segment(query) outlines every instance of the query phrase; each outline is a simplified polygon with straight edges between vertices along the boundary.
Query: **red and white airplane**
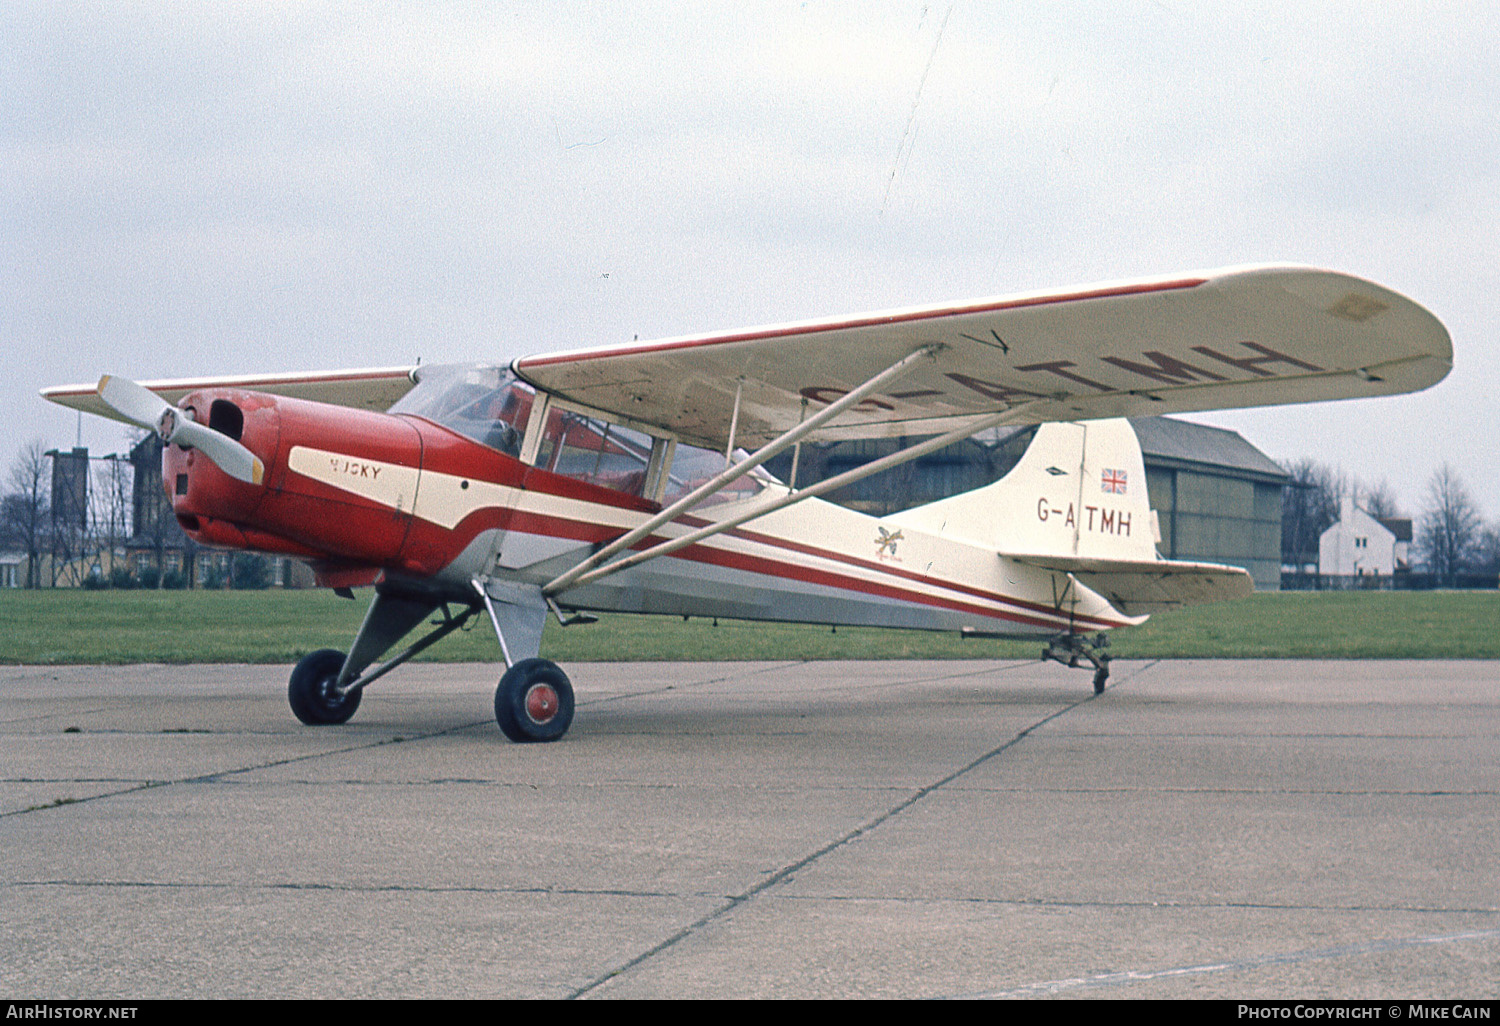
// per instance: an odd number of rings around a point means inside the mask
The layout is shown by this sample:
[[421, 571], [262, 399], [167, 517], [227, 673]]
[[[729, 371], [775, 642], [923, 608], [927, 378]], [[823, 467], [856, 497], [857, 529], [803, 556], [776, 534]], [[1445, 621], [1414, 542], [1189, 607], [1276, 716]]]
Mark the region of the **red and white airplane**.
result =
[[[162, 479], [180, 525], [198, 543], [292, 555], [311, 563], [323, 587], [374, 586], [374, 599], [349, 651], [314, 651], [295, 667], [288, 690], [294, 714], [309, 725], [345, 722], [370, 683], [483, 611], [493, 623], [507, 668], [495, 695], [495, 716], [512, 740], [556, 740], [570, 727], [575, 701], [566, 674], [538, 654], [548, 613], [570, 625], [595, 610], [918, 628], [1047, 639], [1046, 657], [1094, 666], [1096, 692], [1109, 674], [1103, 631], [1140, 623], [1153, 611], [1249, 594], [1251, 579], [1241, 568], [1159, 559], [1141, 454], [1127, 416], [1387, 395], [1427, 388], [1448, 374], [1453, 350], [1444, 325], [1414, 301], [1358, 277], [1299, 267], [1252, 266], [525, 357], [497, 366], [440, 366], [137, 384], [118, 377], [43, 390], [50, 401], [155, 429], [167, 443]], [[818, 495], [994, 426], [1042, 424], [1018, 466], [993, 485], [880, 519], [816, 499]], [[796, 448], [803, 440], [933, 436], [857, 470], [799, 489]], [[760, 465], [792, 448], [790, 480], [776, 481]], [[406, 634], [440, 611], [426, 635], [376, 666]]]

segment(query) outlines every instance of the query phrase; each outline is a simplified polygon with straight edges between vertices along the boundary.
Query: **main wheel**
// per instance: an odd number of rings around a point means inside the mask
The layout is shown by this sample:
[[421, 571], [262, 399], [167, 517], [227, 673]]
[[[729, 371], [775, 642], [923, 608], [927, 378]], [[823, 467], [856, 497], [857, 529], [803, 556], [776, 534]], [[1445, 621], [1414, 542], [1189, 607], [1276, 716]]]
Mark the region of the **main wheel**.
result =
[[569, 728], [574, 712], [574, 695], [569, 679], [555, 663], [541, 658], [532, 658], [518, 662], [503, 675], [496, 690], [494, 705], [496, 718], [502, 732], [513, 742], [553, 741], [562, 737]]
[[1109, 674], [1109, 670], [1107, 664], [1098, 666], [1093, 677], [1093, 684], [1094, 694], [1098, 695], [1104, 692]]
[[302, 723], [310, 725], [336, 724], [346, 722], [359, 707], [362, 691], [357, 690], [340, 695], [335, 692], [334, 687], [345, 660], [345, 654], [336, 650], [326, 649], [313, 652], [303, 658], [294, 669], [289, 682], [288, 693], [289, 703], [293, 712]]

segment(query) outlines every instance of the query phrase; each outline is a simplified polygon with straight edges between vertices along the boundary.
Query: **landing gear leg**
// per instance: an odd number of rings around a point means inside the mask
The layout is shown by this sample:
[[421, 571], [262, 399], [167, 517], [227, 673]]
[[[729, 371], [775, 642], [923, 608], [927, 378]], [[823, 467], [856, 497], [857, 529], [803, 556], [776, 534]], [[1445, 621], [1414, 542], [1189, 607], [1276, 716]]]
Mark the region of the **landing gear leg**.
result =
[[1106, 650], [1108, 646], [1108, 636], [1101, 632], [1091, 640], [1079, 634], [1069, 633], [1051, 639], [1042, 654], [1042, 659], [1055, 661], [1075, 669], [1083, 659], [1094, 667], [1093, 686], [1095, 695], [1103, 693], [1109, 674], [1110, 657]]
[[303, 658], [293, 670], [288, 689], [289, 702], [296, 717], [307, 725], [344, 724], [358, 708], [364, 687], [468, 622], [478, 611], [471, 607], [453, 616], [444, 604], [442, 622], [434, 622], [432, 631], [399, 654], [374, 669], [367, 669], [415, 625], [436, 609], [440, 603], [378, 591], [348, 655], [332, 649], [318, 650]]
[[506, 737], [515, 742], [557, 741], [568, 731], [575, 710], [574, 694], [569, 679], [555, 663], [538, 657], [542, 630], [549, 608], [539, 589], [476, 577], [471, 583], [490, 616], [508, 668], [497, 686], [494, 702], [495, 719]]

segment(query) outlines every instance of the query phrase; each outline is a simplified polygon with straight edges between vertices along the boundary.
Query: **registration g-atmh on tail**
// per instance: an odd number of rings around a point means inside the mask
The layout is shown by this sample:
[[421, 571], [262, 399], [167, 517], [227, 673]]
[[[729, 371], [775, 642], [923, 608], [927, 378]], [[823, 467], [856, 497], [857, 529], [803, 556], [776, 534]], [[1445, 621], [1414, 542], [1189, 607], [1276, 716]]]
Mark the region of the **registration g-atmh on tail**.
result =
[[[1358, 277], [1301, 267], [1253, 266], [523, 357], [508, 363], [135, 383], [116, 377], [43, 391], [48, 400], [157, 430], [167, 442], [162, 479], [181, 527], [198, 543], [292, 555], [310, 562], [321, 585], [341, 591], [373, 585], [374, 598], [349, 651], [314, 651], [293, 670], [288, 691], [294, 713], [306, 724], [342, 723], [355, 712], [366, 685], [482, 612], [492, 621], [507, 668], [494, 697], [498, 724], [512, 740], [556, 740], [569, 728], [575, 703], [567, 676], [538, 653], [547, 616], [568, 624], [594, 619], [585, 611], [617, 611], [933, 629], [1047, 639], [1046, 657], [1093, 666], [1096, 692], [1109, 674], [1103, 631], [1140, 623], [1153, 611], [1249, 594], [1250, 576], [1235, 567], [1160, 559], [1139, 444], [1123, 417], [1388, 395], [1428, 388], [1451, 369], [1451, 341], [1440, 321], [1412, 300]], [[817, 499], [818, 495], [996, 425], [1042, 424], [1018, 466], [995, 484], [881, 519]], [[802, 489], [796, 483], [799, 442], [874, 437], [932, 437], [859, 469]], [[760, 465], [792, 448], [790, 480], [774, 480]], [[380, 663], [413, 629], [431, 619], [430, 631]]]

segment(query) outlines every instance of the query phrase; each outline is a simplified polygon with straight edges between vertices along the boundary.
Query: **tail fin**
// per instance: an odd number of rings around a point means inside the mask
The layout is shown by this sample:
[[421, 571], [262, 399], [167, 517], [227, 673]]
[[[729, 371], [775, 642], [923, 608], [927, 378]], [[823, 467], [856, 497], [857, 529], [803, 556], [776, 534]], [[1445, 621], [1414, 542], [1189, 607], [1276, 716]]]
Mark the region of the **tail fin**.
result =
[[960, 538], [1012, 557], [1045, 556], [1139, 562], [1157, 560], [1155, 545], [1159, 536], [1148, 498], [1145, 472], [1137, 436], [1126, 419], [1041, 424], [1019, 463], [1008, 474], [991, 485], [885, 518], [889, 521], [931, 533]]
[[1127, 420], [1119, 419], [1072, 423], [1043, 423], [1019, 463], [1004, 477], [991, 485], [886, 518], [887, 522], [971, 542], [1017, 562], [1063, 574], [1129, 616], [1140, 616], [1185, 605], [1242, 597], [1253, 592], [1253, 581], [1244, 569], [1216, 564], [1161, 560], [1154, 547], [1161, 537], [1149, 501], [1139, 441]]

